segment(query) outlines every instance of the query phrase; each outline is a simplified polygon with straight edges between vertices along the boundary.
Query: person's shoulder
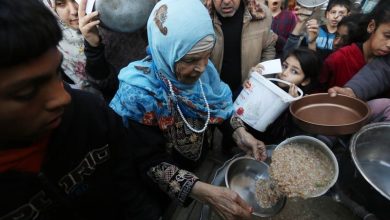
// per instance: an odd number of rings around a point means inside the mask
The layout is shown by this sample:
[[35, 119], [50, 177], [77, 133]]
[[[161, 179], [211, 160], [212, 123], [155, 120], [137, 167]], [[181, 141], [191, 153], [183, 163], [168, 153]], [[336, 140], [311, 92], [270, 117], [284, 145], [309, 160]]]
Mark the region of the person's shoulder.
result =
[[104, 106], [105, 104], [105, 102], [103, 98], [89, 92], [84, 91], [76, 89], [68, 88], [67, 89], [67, 90], [71, 96], [72, 100], [72, 104], [77, 108], [77, 107], [81, 107], [82, 104], [82, 108], [86, 108], [100, 106]]

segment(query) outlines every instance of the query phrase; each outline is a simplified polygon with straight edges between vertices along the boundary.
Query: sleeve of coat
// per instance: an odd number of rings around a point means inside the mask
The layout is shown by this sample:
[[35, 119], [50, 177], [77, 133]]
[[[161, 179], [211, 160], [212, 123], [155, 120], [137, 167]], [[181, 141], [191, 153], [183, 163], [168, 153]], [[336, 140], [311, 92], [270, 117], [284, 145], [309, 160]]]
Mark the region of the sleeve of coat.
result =
[[376, 58], [369, 63], [364, 66], [351, 80], [346, 83], [345, 87], [348, 87], [352, 89], [356, 95], [358, 97], [364, 100], [368, 100], [390, 89], [390, 55], [385, 56], [387, 57], [382, 57]]
[[261, 59], [260, 63], [261, 62], [269, 60], [274, 59], [276, 55], [275, 44], [276, 46], [276, 41], [274, 35], [276, 35], [271, 29], [267, 32], [265, 32], [263, 50], [262, 49]]

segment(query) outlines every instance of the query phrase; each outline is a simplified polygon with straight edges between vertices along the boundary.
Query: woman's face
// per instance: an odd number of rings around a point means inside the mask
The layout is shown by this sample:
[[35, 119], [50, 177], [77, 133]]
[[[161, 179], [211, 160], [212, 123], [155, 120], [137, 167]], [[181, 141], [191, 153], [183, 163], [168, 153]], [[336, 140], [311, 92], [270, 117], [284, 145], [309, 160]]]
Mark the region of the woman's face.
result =
[[[371, 52], [374, 56], [384, 56], [388, 54], [390, 54], [390, 23], [382, 23], [376, 28], [371, 28], [374, 29], [368, 40], [369, 45]], [[368, 29], [370, 29], [370, 22]]]
[[65, 24], [74, 29], [78, 29], [79, 28], [78, 9], [78, 5], [76, 1], [74, 0], [54, 0], [55, 4], [54, 7], [56, 12], [60, 18]]
[[[305, 80], [305, 75], [298, 60], [295, 56], [290, 56], [283, 62], [282, 66], [283, 72], [277, 75], [277, 78], [292, 83], [296, 85], [302, 85]], [[283, 88], [288, 87], [290, 86], [284, 83], [278, 83], [279, 86]]]
[[175, 64], [175, 73], [178, 81], [185, 84], [192, 84], [196, 82], [200, 77], [205, 70], [206, 67], [211, 53], [211, 49], [206, 51], [192, 54], [188, 54], [183, 57], [177, 62]]

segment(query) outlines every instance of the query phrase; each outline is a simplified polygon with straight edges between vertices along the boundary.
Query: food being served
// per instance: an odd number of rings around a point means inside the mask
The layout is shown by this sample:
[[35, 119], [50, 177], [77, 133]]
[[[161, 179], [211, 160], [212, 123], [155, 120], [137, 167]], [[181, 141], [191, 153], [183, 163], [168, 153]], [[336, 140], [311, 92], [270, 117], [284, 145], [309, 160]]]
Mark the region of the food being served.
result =
[[331, 183], [335, 171], [331, 160], [319, 149], [309, 144], [298, 143], [290, 143], [274, 151], [272, 156], [272, 160], [269, 171], [271, 178], [277, 185], [279, 190], [288, 197], [298, 197], [307, 198], [321, 191]]
[[270, 208], [276, 204], [279, 200], [282, 195], [280, 191], [277, 188], [277, 184], [275, 184], [272, 180], [266, 179], [260, 179], [256, 181], [256, 187], [255, 185], [256, 190], [255, 197], [256, 195], [256, 200], [259, 206], [263, 208]]

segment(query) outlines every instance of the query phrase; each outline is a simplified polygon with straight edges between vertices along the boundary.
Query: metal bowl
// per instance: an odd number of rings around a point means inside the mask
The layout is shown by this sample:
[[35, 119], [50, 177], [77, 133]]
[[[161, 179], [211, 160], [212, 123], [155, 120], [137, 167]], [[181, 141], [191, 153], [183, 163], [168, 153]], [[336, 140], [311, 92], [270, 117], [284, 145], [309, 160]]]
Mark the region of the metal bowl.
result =
[[307, 95], [300, 99], [291, 103], [290, 108], [290, 112], [293, 117], [293, 121], [302, 129], [310, 133], [328, 135], [343, 135], [355, 133], [357, 131], [367, 122], [370, 110], [366, 103], [358, 99], [343, 95], [338, 95], [335, 97], [330, 97], [328, 93], [319, 93], [317, 94]]
[[350, 150], [353, 161], [357, 168], [368, 183], [387, 199], [390, 200], [390, 135], [390, 122], [382, 122], [380, 123], [373, 123], [364, 127], [352, 137], [350, 144]]
[[269, 179], [268, 170], [269, 166], [265, 163], [254, 159], [249, 157], [238, 157], [230, 162], [227, 168], [225, 175], [225, 183], [227, 187], [236, 192], [250, 205], [254, 208], [253, 215], [261, 217], [267, 217], [272, 216], [276, 214], [284, 207], [285, 203], [285, 197], [283, 197], [273, 206], [269, 208], [263, 208], [258, 205], [255, 194], [256, 192], [255, 183], [260, 179]]
[[326, 144], [319, 140], [313, 137], [309, 136], [301, 135], [302, 136], [297, 136], [290, 138], [287, 139], [279, 144], [275, 149], [275, 151], [284, 147], [285, 145], [290, 144], [295, 144], [300, 145], [307, 144], [311, 146], [313, 146], [319, 149], [329, 158], [332, 163], [334, 171], [334, 173], [333, 177], [331, 181], [328, 185], [324, 187], [320, 190], [313, 194], [307, 197], [311, 198], [320, 196], [326, 193], [336, 182], [338, 178], [339, 172], [339, 168], [337, 160], [335, 156], [332, 151], [328, 148]]

